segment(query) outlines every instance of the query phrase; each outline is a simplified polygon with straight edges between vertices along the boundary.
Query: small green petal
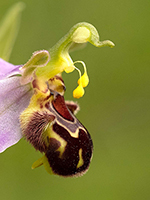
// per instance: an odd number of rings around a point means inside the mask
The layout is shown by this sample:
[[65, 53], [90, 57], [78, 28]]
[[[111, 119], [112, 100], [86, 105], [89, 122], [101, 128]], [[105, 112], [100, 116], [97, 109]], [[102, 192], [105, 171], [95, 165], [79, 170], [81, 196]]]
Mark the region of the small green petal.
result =
[[18, 2], [10, 8], [3, 19], [0, 24], [0, 57], [5, 60], [8, 61], [16, 39], [19, 29], [21, 16], [21, 12], [22, 12], [25, 6], [26, 5], [22, 2]]
[[40, 50], [42, 51], [37, 51], [33, 53], [32, 57], [30, 59], [20, 70], [22, 71], [22, 75], [21, 82], [22, 84], [26, 84], [32, 80], [33, 74], [33, 73], [36, 69], [36, 68], [45, 66], [48, 62], [49, 62], [50, 58], [49, 52], [45, 50]]

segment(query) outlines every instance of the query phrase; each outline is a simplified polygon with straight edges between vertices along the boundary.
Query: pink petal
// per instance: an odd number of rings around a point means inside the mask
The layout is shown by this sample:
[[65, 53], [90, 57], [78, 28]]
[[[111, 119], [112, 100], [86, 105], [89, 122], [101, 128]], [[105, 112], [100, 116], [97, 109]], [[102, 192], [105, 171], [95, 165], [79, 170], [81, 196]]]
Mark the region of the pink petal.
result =
[[21, 74], [19, 68], [22, 66], [18, 65], [20, 66], [16, 66], [12, 64], [7, 62], [0, 58], [0, 80], [5, 78], [9, 76], [12, 76], [17, 74]]
[[23, 87], [20, 83], [20, 77], [16, 76], [18, 77], [5, 78], [7, 79], [0, 80], [0, 152], [3, 152], [4, 150], [18, 142], [21, 138], [22, 136], [20, 128], [19, 117], [21, 113], [29, 104], [30, 99], [32, 95], [32, 91], [30, 85], [31, 84], [23, 85]]

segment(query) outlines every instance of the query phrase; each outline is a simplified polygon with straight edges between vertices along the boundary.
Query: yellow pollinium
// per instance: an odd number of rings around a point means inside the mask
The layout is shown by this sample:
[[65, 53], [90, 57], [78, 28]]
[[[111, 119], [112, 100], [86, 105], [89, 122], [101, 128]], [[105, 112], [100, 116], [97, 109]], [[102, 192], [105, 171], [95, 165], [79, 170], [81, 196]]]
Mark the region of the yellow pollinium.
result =
[[87, 74], [87, 72], [83, 72], [85, 73], [81, 76], [82, 77], [78, 79], [78, 83], [79, 85], [82, 84], [82, 87], [86, 87], [87, 86], [89, 82], [89, 78]]
[[79, 98], [83, 96], [84, 94], [84, 90], [81, 84], [73, 91], [73, 97], [75, 98]]
[[89, 77], [88, 77], [85, 63], [82, 61], [76, 61], [75, 63], [74, 61], [74, 65], [76, 63], [81, 63], [83, 65], [84, 69], [84, 73], [81, 77], [81, 72], [78, 68], [74, 66], [74, 67], [78, 72], [79, 73], [78, 86], [73, 92], [73, 97], [75, 98], [79, 98], [83, 96], [85, 92], [84, 91], [84, 87], [86, 87], [88, 85], [89, 81]]

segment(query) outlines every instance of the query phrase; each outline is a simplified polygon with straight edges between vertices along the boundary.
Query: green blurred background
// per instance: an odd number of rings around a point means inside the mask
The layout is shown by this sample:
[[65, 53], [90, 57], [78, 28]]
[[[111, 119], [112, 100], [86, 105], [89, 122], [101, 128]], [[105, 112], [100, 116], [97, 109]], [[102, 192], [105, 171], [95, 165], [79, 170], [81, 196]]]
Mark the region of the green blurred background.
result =
[[[78, 100], [81, 110], [76, 117], [87, 127], [93, 139], [94, 147], [94, 154], [89, 171], [83, 177], [77, 178], [63, 178], [49, 175], [42, 166], [35, 170], [31, 170], [32, 163], [42, 155], [37, 152], [23, 139], [16, 145], [10, 148], [0, 155], [0, 199], [7, 200], [42, 200], [57, 200], [120, 200], [150, 200], [150, 194], [150, 116], [150, 38], [150, 0], [114, 0], [76, 0], [72, 1], [66, 0], [23, 0], [26, 4], [26, 8], [23, 13], [20, 31], [12, 53], [10, 61], [14, 64], [23, 64], [28, 60], [34, 51], [44, 49], [48, 49], [52, 46], [63, 36], [64, 36], [73, 25], [79, 22], [85, 21], [93, 24], [99, 32], [102, 40], [109, 39], [113, 41], [116, 45], [113, 49], [106, 47], [99, 49], [88, 44], [86, 48], [71, 54], [74, 61], [79, 60], [84, 60], [88, 68], [88, 73], [90, 77], [90, 83], [86, 90], [85, 97]], [[67, 88], [65, 98], [73, 101], [72, 92], [75, 87], [78, 76], [77, 71], [64, 77]], [[0, 19], [10, 6], [17, 1], [13, 0], [0, 0]]]

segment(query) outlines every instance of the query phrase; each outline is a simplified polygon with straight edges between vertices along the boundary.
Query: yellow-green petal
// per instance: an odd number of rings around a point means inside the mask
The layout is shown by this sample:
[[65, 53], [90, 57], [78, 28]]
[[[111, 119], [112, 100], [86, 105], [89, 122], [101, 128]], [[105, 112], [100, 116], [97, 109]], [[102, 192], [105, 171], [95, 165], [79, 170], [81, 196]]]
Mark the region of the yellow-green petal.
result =
[[37, 68], [36, 73], [37, 77], [44, 81], [48, 80], [57, 74], [62, 72], [64, 71], [68, 73], [72, 72], [75, 69], [74, 64], [69, 54], [70, 49], [71, 51], [78, 48], [78, 44], [80, 47], [88, 42], [92, 44], [97, 47], [108, 46], [113, 47], [114, 43], [108, 40], [100, 42], [99, 39], [99, 35], [96, 29], [93, 25], [90, 24], [85, 22], [81, 22], [72, 27], [68, 33], [61, 39], [60, 39], [56, 45], [52, 47], [49, 51], [51, 58], [50, 62], [44, 67], [42, 68]]

